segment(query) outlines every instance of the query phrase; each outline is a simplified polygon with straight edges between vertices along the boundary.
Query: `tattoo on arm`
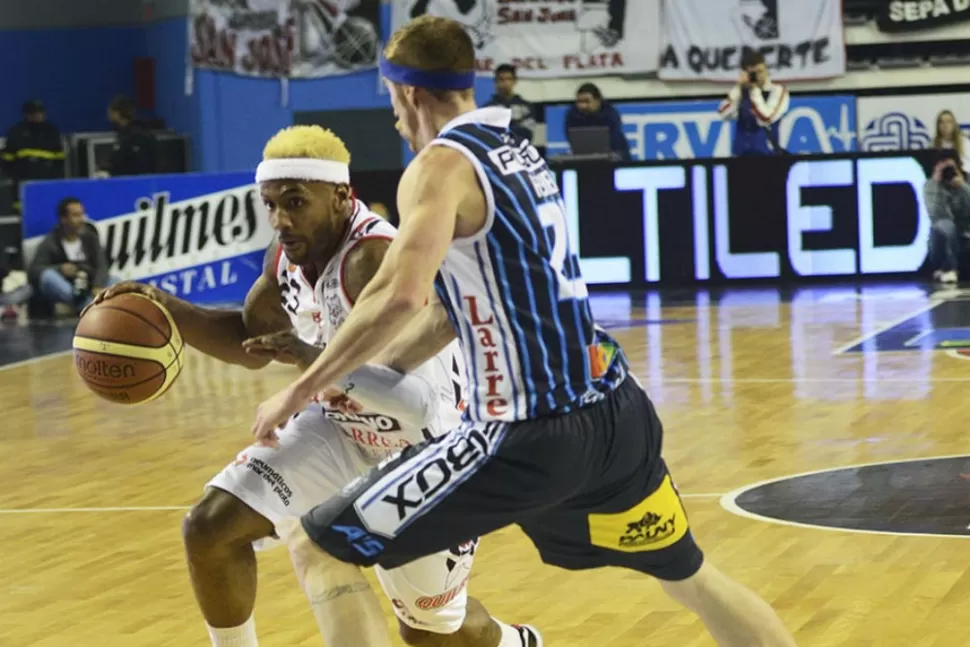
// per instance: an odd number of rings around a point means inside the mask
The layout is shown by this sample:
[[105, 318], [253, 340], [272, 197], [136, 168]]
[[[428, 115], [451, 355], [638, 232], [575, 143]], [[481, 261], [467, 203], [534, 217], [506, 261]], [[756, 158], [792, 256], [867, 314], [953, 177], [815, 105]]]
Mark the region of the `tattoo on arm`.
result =
[[247, 295], [243, 309], [243, 320], [247, 333], [251, 337], [287, 330], [291, 327], [290, 319], [283, 309], [279, 285], [276, 270], [278, 243], [274, 241], [268, 248], [264, 257], [262, 273]]
[[354, 303], [376, 273], [382, 262], [391, 241], [385, 239], [375, 238], [362, 241], [349, 252], [344, 260], [345, 266], [345, 272], [344, 287], [350, 300]]
[[370, 585], [366, 582], [358, 582], [351, 584], [343, 585], [334, 587], [317, 594], [313, 594], [310, 598], [311, 604], [320, 604], [332, 601], [346, 595], [370, 590]]

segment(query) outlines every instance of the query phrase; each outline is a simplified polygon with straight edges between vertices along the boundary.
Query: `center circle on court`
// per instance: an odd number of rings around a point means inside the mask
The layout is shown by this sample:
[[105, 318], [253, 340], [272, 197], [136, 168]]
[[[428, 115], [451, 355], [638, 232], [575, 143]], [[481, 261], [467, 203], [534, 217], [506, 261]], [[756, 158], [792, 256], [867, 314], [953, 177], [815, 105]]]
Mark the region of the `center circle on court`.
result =
[[835, 468], [783, 477], [746, 486], [725, 494], [721, 499], [722, 507], [735, 514], [771, 523], [855, 532], [954, 537], [970, 537], [970, 455], [912, 459]]

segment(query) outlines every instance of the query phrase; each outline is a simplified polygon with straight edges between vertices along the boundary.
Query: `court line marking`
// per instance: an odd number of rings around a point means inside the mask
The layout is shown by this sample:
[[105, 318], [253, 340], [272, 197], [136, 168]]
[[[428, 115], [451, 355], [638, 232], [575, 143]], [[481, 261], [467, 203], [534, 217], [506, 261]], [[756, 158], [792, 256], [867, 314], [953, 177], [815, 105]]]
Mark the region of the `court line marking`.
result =
[[944, 298], [940, 300], [927, 304], [917, 310], [890, 322], [877, 327], [875, 330], [860, 336], [852, 341], [837, 348], [832, 354], [834, 356], [842, 355], [850, 348], [863, 343], [876, 336], [914, 317], [927, 312], [947, 302]]
[[148, 512], [163, 511], [182, 511], [189, 510], [191, 506], [124, 506], [120, 507], [75, 507], [53, 508], [18, 508], [0, 509], [0, 514], [44, 514], [77, 513], [125, 512], [140, 512], [144, 511]]
[[860, 534], [917, 537], [947, 538], [970, 539], [970, 535], [930, 533], [899, 532], [818, 525], [775, 518], [748, 511], [737, 504], [737, 498], [749, 491], [762, 486], [803, 477], [864, 467], [912, 462], [943, 460], [957, 458], [970, 458], [970, 454], [954, 454], [940, 456], [907, 458], [849, 465], [809, 471], [765, 480], [737, 488], [723, 495], [720, 499], [720, 507], [738, 516], [770, 524], [819, 530]]
[[[0, 508], [0, 515], [52, 514], [71, 513], [100, 513], [123, 512], [147, 512], [170, 511], [188, 511], [192, 506], [118, 506], [116, 507], [71, 507], [49, 508]], [[681, 498], [690, 499], [714, 499], [722, 497], [723, 493], [690, 493], [680, 494]]]

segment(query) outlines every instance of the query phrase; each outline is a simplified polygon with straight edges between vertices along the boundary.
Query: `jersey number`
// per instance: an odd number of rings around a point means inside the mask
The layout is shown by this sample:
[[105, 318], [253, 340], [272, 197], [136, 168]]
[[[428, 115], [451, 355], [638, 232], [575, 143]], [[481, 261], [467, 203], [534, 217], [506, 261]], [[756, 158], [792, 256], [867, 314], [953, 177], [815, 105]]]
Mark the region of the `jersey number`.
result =
[[587, 288], [582, 279], [577, 276], [578, 261], [570, 250], [564, 210], [561, 204], [556, 200], [539, 205], [538, 210], [539, 219], [546, 232], [552, 236], [552, 245], [549, 262], [556, 274], [559, 288], [558, 293], [560, 301], [571, 299], [586, 299], [588, 295]]

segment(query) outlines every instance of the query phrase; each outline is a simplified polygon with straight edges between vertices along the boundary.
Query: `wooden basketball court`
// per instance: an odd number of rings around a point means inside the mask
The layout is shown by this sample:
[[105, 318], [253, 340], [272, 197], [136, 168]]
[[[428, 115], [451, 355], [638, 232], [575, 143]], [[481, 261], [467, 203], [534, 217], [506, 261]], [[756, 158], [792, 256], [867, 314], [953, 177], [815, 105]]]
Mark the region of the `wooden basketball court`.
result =
[[[666, 457], [685, 500], [696, 538], [711, 560], [764, 595], [779, 611], [802, 645], [947, 647], [965, 645], [970, 612], [970, 458], [968, 428], [970, 365], [960, 350], [970, 343], [970, 304], [957, 294], [932, 296], [918, 286], [815, 289], [784, 295], [773, 289], [681, 295], [674, 299], [613, 294], [594, 298], [599, 319], [619, 338], [666, 424]], [[253, 373], [190, 353], [183, 374], [166, 397], [143, 407], [114, 406], [91, 395], [75, 376], [69, 355], [63, 353], [6, 366], [0, 373], [5, 406], [0, 441], [4, 463], [0, 492], [0, 643], [5, 647], [207, 646], [207, 637], [190, 590], [181, 547], [180, 520], [205, 483], [246, 445], [255, 406], [293, 376], [284, 366]], [[542, 627], [549, 647], [712, 645], [697, 621], [663, 597], [655, 582], [617, 569], [575, 574], [544, 566], [518, 529], [509, 529], [483, 539], [470, 587], [498, 617]], [[257, 627], [264, 647], [322, 644], [283, 550], [261, 555]], [[25, 352], [23, 343], [2, 343], [10, 361], [63, 347], [71, 331]], [[820, 474], [751, 489], [747, 486], [807, 472]], [[29, 341], [52, 333], [19, 331]], [[946, 456], [955, 460], [895, 462]]]

